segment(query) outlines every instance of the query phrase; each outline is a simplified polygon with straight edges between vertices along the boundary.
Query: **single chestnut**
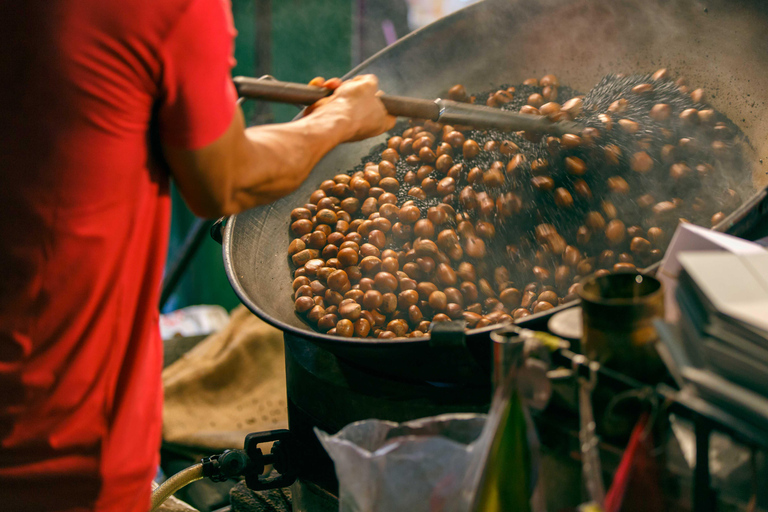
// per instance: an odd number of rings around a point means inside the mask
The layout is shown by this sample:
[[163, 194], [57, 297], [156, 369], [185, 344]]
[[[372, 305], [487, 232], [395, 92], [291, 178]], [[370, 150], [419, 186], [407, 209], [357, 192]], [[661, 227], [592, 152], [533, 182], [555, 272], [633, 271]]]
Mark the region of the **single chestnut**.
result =
[[342, 302], [339, 306], [339, 313], [342, 318], [351, 320], [353, 322], [360, 318], [362, 311], [361, 305], [356, 302], [352, 301], [347, 303]]
[[499, 299], [504, 305], [507, 309], [511, 310], [519, 306], [522, 298], [522, 294], [517, 288], [511, 287], [509, 288], [503, 289], [499, 295]]
[[367, 310], [372, 310], [376, 309], [380, 307], [383, 301], [382, 294], [377, 290], [372, 289], [365, 292], [362, 302], [363, 307]]
[[[360, 318], [354, 322], [354, 335], [363, 338], [367, 337], [371, 329], [371, 325], [369, 320], [365, 318]], [[338, 331], [338, 324], [337, 326], [337, 333]]]
[[389, 292], [382, 294], [382, 303], [378, 309], [382, 314], [388, 315], [396, 311], [397, 307], [397, 297], [394, 293]]
[[610, 191], [617, 194], [621, 194], [625, 195], [630, 191], [629, 186], [625, 179], [620, 176], [612, 176], [607, 179], [607, 184]]
[[447, 298], [444, 292], [438, 290], [431, 293], [428, 300], [430, 307], [435, 311], [441, 312], [444, 311], [447, 305]]
[[435, 233], [434, 224], [428, 219], [419, 219], [414, 225], [413, 230], [414, 234], [418, 237], [423, 238], [433, 238]]
[[398, 287], [398, 281], [396, 277], [392, 274], [387, 272], [381, 272], [377, 273], [374, 278], [374, 284], [375, 288], [383, 293], [387, 293], [395, 291]]
[[639, 124], [637, 122], [627, 119], [619, 119], [618, 123], [624, 131], [630, 134], [634, 134], [638, 132], [640, 128]]
[[560, 187], [554, 191], [554, 200], [556, 205], [562, 208], [569, 208], [573, 206], [574, 201], [572, 196], [568, 190], [564, 188]]
[[462, 153], [465, 160], [471, 160], [475, 158], [480, 152], [480, 147], [477, 142], [471, 139], [468, 139], [463, 143], [462, 148]]
[[580, 176], [584, 175], [587, 169], [586, 164], [581, 158], [572, 156], [565, 158], [565, 164], [567, 172], [573, 175]]
[[542, 95], [537, 93], [535, 93], [530, 95], [527, 99], [527, 104], [533, 107], [538, 109], [540, 107], [544, 104], [544, 99]]
[[398, 214], [398, 217], [401, 222], [405, 224], [414, 224], [420, 218], [421, 214], [419, 208], [414, 205], [406, 205], [401, 207]]
[[295, 308], [297, 312], [302, 313], [307, 312], [312, 309], [315, 305], [313, 298], [310, 296], [303, 295], [298, 297], [295, 301]]
[[643, 83], [632, 87], [631, 92], [637, 95], [647, 95], [651, 94], [654, 90], [654, 86], [649, 83]]
[[621, 220], [615, 219], [610, 221], [605, 229], [605, 236], [610, 245], [614, 245], [614, 246], [619, 244], [625, 239], [626, 235], [626, 229], [624, 224]]
[[454, 286], [457, 282], [457, 277], [455, 272], [449, 264], [442, 263], [437, 266], [436, 273], [436, 278], [439, 283], [444, 286]]
[[484, 244], [483, 240], [475, 236], [468, 236], [464, 243], [464, 250], [469, 257], [479, 259], [485, 257], [486, 251], [485, 242]]
[[455, 190], [456, 185], [456, 181], [450, 177], [446, 177], [438, 182], [436, 192], [441, 196], [447, 196], [448, 194], [452, 194]]
[[534, 188], [540, 191], [551, 191], [554, 187], [555, 184], [553, 179], [548, 176], [535, 176], [531, 179], [531, 183]]

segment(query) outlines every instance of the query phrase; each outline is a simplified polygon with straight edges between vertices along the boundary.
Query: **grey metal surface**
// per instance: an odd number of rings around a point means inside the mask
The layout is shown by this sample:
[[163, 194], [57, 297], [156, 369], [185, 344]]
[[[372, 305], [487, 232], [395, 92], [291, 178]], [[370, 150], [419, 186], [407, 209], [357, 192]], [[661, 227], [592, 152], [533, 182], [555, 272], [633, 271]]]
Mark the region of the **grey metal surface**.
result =
[[[707, 90], [709, 103], [732, 119], [744, 131], [754, 148], [753, 169], [744, 171], [744, 180], [763, 186], [768, 168], [768, 50], [768, 3], [761, 0], [621, 0], [485, 0], [409, 35], [362, 64], [347, 76], [374, 72], [380, 79], [381, 88], [388, 93], [427, 98], [442, 97], [451, 85], [461, 83], [472, 92], [503, 83], [518, 83], [527, 77], [555, 73], [562, 83], [587, 91], [604, 75], [612, 72], [647, 73], [666, 66], [674, 76], [685, 76], [690, 83]], [[406, 357], [409, 349], [419, 349], [428, 360], [430, 352], [426, 337], [401, 340], [351, 340], [318, 333], [294, 313], [291, 286], [291, 267], [287, 254], [290, 210], [304, 203], [320, 182], [353, 167], [375, 145], [385, 140], [381, 138], [343, 145], [328, 154], [296, 192], [274, 203], [231, 217], [224, 231], [223, 258], [230, 282], [245, 306], [276, 327], [310, 338], [330, 349], [345, 352], [349, 358], [382, 353], [400, 347], [390, 354]], [[403, 363], [421, 365], [421, 356]], [[481, 335], [491, 329], [469, 331]], [[487, 336], [472, 336], [487, 343]]]

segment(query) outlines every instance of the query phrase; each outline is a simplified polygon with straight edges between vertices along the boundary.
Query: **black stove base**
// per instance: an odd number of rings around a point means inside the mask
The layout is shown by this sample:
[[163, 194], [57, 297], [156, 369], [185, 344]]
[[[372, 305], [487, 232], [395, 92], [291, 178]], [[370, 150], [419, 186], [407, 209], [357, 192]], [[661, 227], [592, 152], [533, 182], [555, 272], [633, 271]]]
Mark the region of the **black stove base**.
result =
[[[384, 419], [397, 422], [455, 412], [488, 412], [491, 396], [491, 383], [468, 385], [451, 385], [399, 380], [373, 373], [369, 370], [358, 368], [305, 340], [285, 333], [289, 426], [294, 444], [300, 481], [311, 486], [316, 485], [325, 492], [337, 495], [338, 485], [332, 463], [312, 430], [316, 427], [333, 434], [349, 423], [371, 418]], [[301, 505], [294, 496], [295, 507]]]

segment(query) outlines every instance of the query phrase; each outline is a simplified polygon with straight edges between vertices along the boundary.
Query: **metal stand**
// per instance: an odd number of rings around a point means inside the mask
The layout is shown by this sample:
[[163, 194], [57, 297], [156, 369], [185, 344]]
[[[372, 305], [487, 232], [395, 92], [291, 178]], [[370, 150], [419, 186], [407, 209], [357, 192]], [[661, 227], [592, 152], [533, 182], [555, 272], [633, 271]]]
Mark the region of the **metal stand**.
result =
[[190, 263], [215, 221], [204, 219], [196, 218], [185, 239], [184, 242], [179, 250], [179, 254], [169, 267], [169, 270], [164, 279], [162, 286], [159, 309], [162, 310]]
[[711, 431], [710, 427], [698, 418], [695, 422], [696, 450], [696, 464], [694, 476], [693, 495], [693, 506], [695, 511], [706, 512], [715, 511], [716, 498], [715, 493], [711, 486], [709, 460], [709, 443]]
[[[710, 435], [714, 431], [718, 431], [726, 434], [739, 443], [752, 449], [768, 449], [768, 433], [744, 421], [692, 394], [674, 389], [665, 384], [660, 384], [654, 387], [649, 386], [610, 369], [600, 366], [597, 371], [598, 381], [619, 391], [646, 388], [655, 393], [658, 400], [667, 404], [670, 411], [693, 422], [696, 439], [696, 465], [694, 469], [694, 475], [692, 503], [694, 512], [714, 512], [717, 508], [717, 492], [712, 488], [709, 458]], [[588, 362], [584, 362], [578, 354], [562, 349], [552, 361], [563, 366], [573, 367], [577, 374], [585, 377], [589, 375]]]

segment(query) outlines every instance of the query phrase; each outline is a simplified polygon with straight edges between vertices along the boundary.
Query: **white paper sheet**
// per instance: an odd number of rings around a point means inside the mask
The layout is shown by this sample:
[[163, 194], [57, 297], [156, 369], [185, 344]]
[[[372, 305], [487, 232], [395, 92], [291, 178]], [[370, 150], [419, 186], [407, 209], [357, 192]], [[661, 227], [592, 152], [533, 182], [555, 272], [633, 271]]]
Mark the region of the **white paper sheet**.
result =
[[735, 254], [725, 251], [691, 251], [679, 253], [678, 259], [709, 302], [720, 312], [746, 324], [768, 331], [768, 251], [762, 250], [760, 254]]
[[735, 254], [756, 254], [765, 252], [765, 248], [755, 243], [688, 223], [681, 223], [675, 232], [663, 259], [656, 277], [662, 281], [665, 291], [665, 321], [676, 323], [680, 314], [675, 297], [675, 292], [677, 285], [677, 280], [681, 267], [678, 257], [680, 253], [690, 251], [725, 251]]

